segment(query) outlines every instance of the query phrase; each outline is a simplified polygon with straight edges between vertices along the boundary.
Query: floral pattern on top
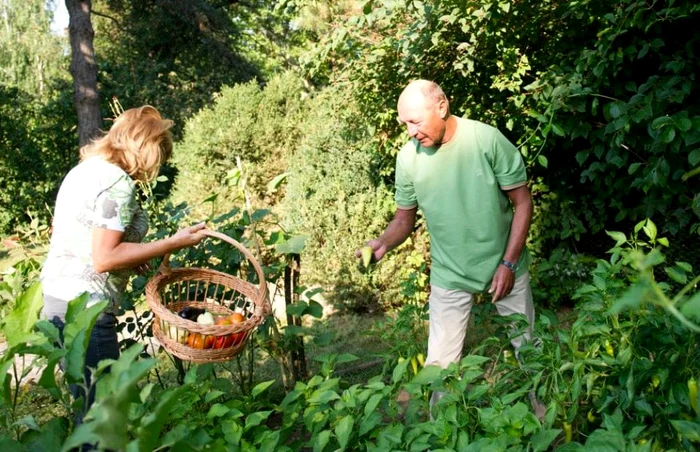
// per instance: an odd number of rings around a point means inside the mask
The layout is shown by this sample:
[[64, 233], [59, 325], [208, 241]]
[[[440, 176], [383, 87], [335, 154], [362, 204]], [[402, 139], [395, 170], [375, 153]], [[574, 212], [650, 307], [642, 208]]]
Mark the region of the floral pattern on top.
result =
[[[129, 278], [132, 272], [128, 270], [100, 273], [95, 270], [92, 258], [92, 234], [95, 227], [123, 232], [122, 241], [137, 243], [142, 241], [148, 230], [147, 215], [139, 208], [136, 198], [134, 181], [119, 167], [96, 155], [82, 162], [71, 170], [61, 184], [55, 206], [52, 235], [48, 255], [41, 273], [44, 294], [49, 296], [44, 311], [63, 318], [65, 314], [65, 303], [85, 292], [89, 294], [88, 306], [105, 299], [110, 301], [109, 310], [116, 313]], [[64, 303], [60, 306], [50, 306], [58, 300]]]

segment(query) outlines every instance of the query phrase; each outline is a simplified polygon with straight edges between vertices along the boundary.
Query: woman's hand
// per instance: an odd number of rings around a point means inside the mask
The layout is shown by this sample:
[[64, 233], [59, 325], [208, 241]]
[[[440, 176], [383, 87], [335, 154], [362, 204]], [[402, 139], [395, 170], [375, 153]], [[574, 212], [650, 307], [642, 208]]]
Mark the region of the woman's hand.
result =
[[172, 251], [174, 251], [187, 247], [196, 245], [207, 236], [198, 232], [206, 229], [206, 225], [204, 221], [195, 225], [183, 228], [169, 238], [173, 247]]
[[138, 265], [138, 266], [134, 268], [134, 272], [139, 275], [143, 275], [150, 271], [151, 267], [150, 264], [146, 263], [144, 264]]
[[101, 228], [94, 228], [92, 240], [92, 256], [94, 269], [99, 273], [127, 269], [143, 270], [143, 266], [153, 259], [189, 246], [196, 245], [207, 236], [200, 233], [207, 226], [204, 222], [182, 229], [169, 238], [147, 243], [140, 243], [122, 242], [124, 232]]

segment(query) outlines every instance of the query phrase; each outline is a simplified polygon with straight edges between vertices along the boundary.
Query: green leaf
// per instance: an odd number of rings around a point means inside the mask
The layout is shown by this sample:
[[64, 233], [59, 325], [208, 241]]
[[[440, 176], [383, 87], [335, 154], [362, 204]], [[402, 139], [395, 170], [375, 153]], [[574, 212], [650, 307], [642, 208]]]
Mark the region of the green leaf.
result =
[[[136, 360], [143, 350], [143, 345], [138, 343], [125, 350], [117, 361], [113, 361], [110, 374], [101, 376], [97, 381], [96, 402], [90, 409], [86, 416], [86, 422], [78, 427], [63, 445], [63, 450], [67, 451], [84, 443], [99, 443], [100, 448], [116, 450], [122, 450], [126, 449], [129, 436], [129, 422], [128, 417], [130, 404], [139, 402], [139, 395], [138, 384], [155, 365], [155, 359]], [[77, 336], [84, 334], [86, 330], [80, 330]]]
[[225, 394], [223, 391], [217, 390], [211, 390], [213, 391], [208, 392], [205, 397], [205, 403], [209, 403], [219, 397]]
[[202, 204], [210, 202], [213, 202], [218, 198], [219, 194], [220, 193], [215, 193], [208, 197], [204, 200], [203, 199]]
[[300, 301], [286, 305], [286, 313], [293, 316], [300, 317], [305, 314], [308, 307], [308, 303], [304, 301]]
[[558, 125], [553, 123], [552, 126], [552, 130], [554, 134], [561, 137], [565, 136], [565, 131]]
[[628, 174], [631, 175], [635, 173], [642, 165], [643, 164], [639, 163], [635, 162], [630, 165], [628, 169]]
[[679, 269], [672, 267], [668, 267], [664, 268], [665, 273], [672, 279], [678, 283], [683, 284], [687, 283], [687, 275], [683, 272], [679, 271]]
[[268, 183], [267, 187], [267, 191], [268, 193], [272, 193], [277, 190], [279, 186], [287, 177], [290, 173], [289, 172], [285, 172], [275, 177]]
[[539, 155], [538, 158], [538, 163], [545, 168], [549, 167], [548, 166], [548, 159], [543, 155]]
[[634, 405], [638, 412], [646, 414], [650, 417], [653, 417], [653, 410], [651, 406], [647, 401], [643, 399], [639, 399], [634, 402]]
[[359, 434], [360, 436], [364, 435], [369, 432], [373, 431], [377, 426], [383, 423], [382, 415], [377, 411], [371, 413], [363, 419], [359, 429]]
[[141, 424], [137, 430], [137, 440], [136, 438], [137, 449], [141, 451], [146, 450], [155, 450], [160, 438], [161, 431], [163, 427], [170, 419], [170, 414], [172, 409], [180, 400], [183, 394], [192, 390], [191, 385], [184, 385], [162, 394], [158, 403], [154, 410], [141, 419]]
[[308, 314], [315, 318], [319, 319], [322, 318], [323, 314], [323, 306], [319, 303], [311, 299], [308, 303]]
[[538, 452], [547, 450], [551, 444], [561, 432], [561, 429], [549, 429], [545, 430], [542, 430], [538, 432], [531, 437], [530, 442], [533, 448], [533, 452]]
[[365, 416], [369, 416], [373, 413], [374, 413], [379, 403], [383, 398], [383, 394], [373, 394], [369, 399], [364, 409], [364, 414]]
[[257, 209], [259, 210], [255, 210], [251, 216], [251, 221], [254, 222], [258, 222], [260, 221], [271, 213], [272, 212], [268, 209]]
[[218, 417], [224, 416], [226, 414], [230, 411], [230, 408], [225, 405], [219, 403], [215, 403], [217, 404], [212, 405], [207, 415], [207, 419], [212, 419]]
[[644, 285], [637, 283], [627, 290], [613, 305], [609, 310], [609, 314], [616, 314], [629, 309], [637, 309], [648, 292], [648, 288]]
[[334, 400], [340, 399], [340, 397], [335, 391], [329, 390], [317, 390], [307, 400], [309, 405], [316, 405], [328, 403], [329, 401]]
[[692, 272], [693, 267], [689, 263], [680, 261], [678, 261], [677, 260], [676, 265], [684, 271], [687, 272]]
[[657, 118], [652, 122], [651, 127], [656, 130], [657, 130], [666, 125], [673, 123], [673, 119], [667, 116], [662, 116]]
[[470, 354], [460, 360], [459, 365], [463, 368], [468, 368], [481, 367], [481, 365], [491, 360], [492, 359], [483, 356]]
[[652, 241], [656, 239], [657, 233], [657, 229], [655, 225], [651, 220], [647, 220], [645, 225], [643, 229], [648, 238]]
[[623, 434], [617, 430], [613, 431], [599, 429], [592, 432], [586, 441], [584, 450], [587, 450], [599, 452], [618, 452], [627, 450], [625, 446], [625, 440]]
[[618, 103], [616, 102], [611, 104], [610, 103], [609, 112], [610, 115], [613, 119], [619, 117], [622, 111]]
[[313, 452], [322, 452], [328, 443], [330, 438], [330, 430], [323, 430], [316, 435], [313, 445]]
[[380, 437], [379, 442], [381, 443], [383, 438], [389, 441], [394, 444], [400, 444], [402, 440], [404, 430], [404, 426], [401, 424], [395, 424], [383, 429], [380, 433]]
[[58, 349], [48, 357], [46, 366], [38, 382], [39, 386], [44, 388], [57, 400], [61, 398], [61, 392], [55, 380], [56, 367], [60, 361], [65, 355], [65, 350]]
[[[42, 425], [39, 429], [27, 431], [21, 438], [23, 445], [26, 446], [26, 450], [33, 451], [49, 451], [56, 450], [56, 447], [64, 442], [68, 434], [69, 422], [67, 418], [63, 417], [57, 417], [51, 419]], [[16, 444], [20, 447], [13, 447], [7, 448], [3, 446], [2, 440], [0, 440], [0, 450], [11, 451], [20, 451], [25, 450], [22, 445]]]
[[404, 361], [398, 363], [395, 367], [392, 374], [392, 382], [395, 383], [400, 382], [403, 377], [410, 362], [410, 360], [402, 360]]
[[421, 369], [411, 382], [413, 384], [425, 385], [434, 381], [439, 378], [442, 371], [442, 368], [436, 365], [428, 365]]
[[700, 149], [695, 149], [689, 153], [688, 158], [689, 163], [694, 166], [699, 164], [700, 162]]
[[279, 254], [300, 254], [304, 248], [307, 237], [306, 235], [297, 235], [293, 236], [285, 242], [275, 246], [276, 252]]
[[659, 135], [659, 138], [662, 142], [667, 143], [671, 143], [674, 139], [676, 135], [676, 132], [674, 128], [670, 127], [665, 127], [661, 132]]
[[680, 310], [683, 315], [688, 318], [693, 318], [696, 320], [700, 320], [700, 291], [695, 293], [692, 297], [681, 306]]
[[340, 422], [336, 425], [335, 432], [338, 441], [341, 448], [345, 448], [347, 445], [354, 426], [354, 420], [352, 416], [349, 415], [342, 418]]
[[275, 383], [275, 380], [271, 380], [264, 382], [260, 383], [253, 388], [251, 392], [252, 397], [254, 398], [268, 389], [271, 385]]
[[694, 442], [700, 442], [700, 423], [688, 421], [680, 420], [671, 420], [670, 422], [682, 437]]
[[259, 425], [268, 418], [273, 411], [269, 410], [267, 411], [263, 411], [255, 412], [251, 414], [246, 417], [245, 427], [245, 431], [247, 431], [251, 428]]
[[3, 321], [2, 331], [5, 336], [9, 348], [24, 343], [38, 339], [38, 335], [32, 332], [34, 326], [38, 319], [38, 317], [43, 305], [43, 296], [41, 286], [39, 282], [33, 284], [19, 296], [12, 310]]
[[87, 345], [86, 344], [88, 337], [85, 330], [81, 330], [75, 335], [74, 339], [68, 347], [67, 345], [67, 352], [65, 358], [65, 372], [66, 380], [71, 384], [80, 383], [84, 383], [84, 368], [86, 349]]
[[576, 153], [575, 158], [579, 165], [581, 166], [584, 164], [587, 159], [590, 153], [587, 151], [580, 151]]
[[65, 323], [68, 324], [74, 322], [79, 314], [85, 310], [89, 297], [87, 293], [83, 293], [78, 297], [68, 303], [67, 309], [65, 317]]
[[615, 240], [616, 240], [616, 245], [614, 246], [619, 246], [623, 244], [627, 241], [626, 235], [624, 233], [616, 231], [609, 231], [605, 230], [606, 234]]
[[355, 361], [359, 359], [358, 357], [352, 354], [348, 353], [344, 353], [339, 355], [336, 359], [336, 363], [346, 363]]

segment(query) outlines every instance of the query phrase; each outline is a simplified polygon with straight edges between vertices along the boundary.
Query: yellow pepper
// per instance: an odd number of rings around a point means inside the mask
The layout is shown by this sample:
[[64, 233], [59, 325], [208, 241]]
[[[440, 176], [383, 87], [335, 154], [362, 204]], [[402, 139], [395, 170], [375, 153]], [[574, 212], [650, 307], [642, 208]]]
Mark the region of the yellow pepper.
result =
[[687, 383], [689, 391], [690, 403], [696, 415], [698, 414], [698, 386], [697, 382], [693, 376]]
[[606, 351], [610, 356], [614, 357], [614, 349], [612, 345], [609, 340], [606, 339], [604, 346]]
[[564, 422], [563, 425], [564, 430], [565, 434], [565, 443], [570, 443], [572, 440], [572, 426], [570, 423]]
[[596, 421], [596, 418], [594, 414], [593, 409], [590, 409], [587, 414], [587, 417], [588, 421], [592, 423]]

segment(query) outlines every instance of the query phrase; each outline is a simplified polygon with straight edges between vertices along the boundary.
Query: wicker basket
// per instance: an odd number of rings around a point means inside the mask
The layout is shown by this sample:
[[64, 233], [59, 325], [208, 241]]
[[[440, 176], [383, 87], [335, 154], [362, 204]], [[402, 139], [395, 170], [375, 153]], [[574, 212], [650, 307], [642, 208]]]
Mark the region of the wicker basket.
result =
[[[252, 333], [271, 312], [263, 269], [250, 252], [238, 242], [223, 234], [205, 229], [199, 233], [227, 242], [239, 250], [251, 263], [259, 279], [259, 286], [219, 271], [196, 268], [179, 268], [171, 269], [169, 265], [169, 255], [164, 256], [163, 261], [157, 273], [148, 283], [146, 287], [147, 302], [155, 317], [153, 324], [153, 333], [167, 351], [181, 359], [197, 363], [220, 362], [229, 360], [242, 351]], [[244, 322], [228, 325], [205, 325], [180, 317], [177, 312], [188, 306], [203, 308], [215, 315], [230, 315], [237, 311], [244, 316]], [[171, 336], [171, 330], [180, 337], [196, 334], [201, 334], [205, 338], [209, 335], [215, 342], [217, 337], [235, 334], [236, 341], [228, 348], [194, 348]]]

